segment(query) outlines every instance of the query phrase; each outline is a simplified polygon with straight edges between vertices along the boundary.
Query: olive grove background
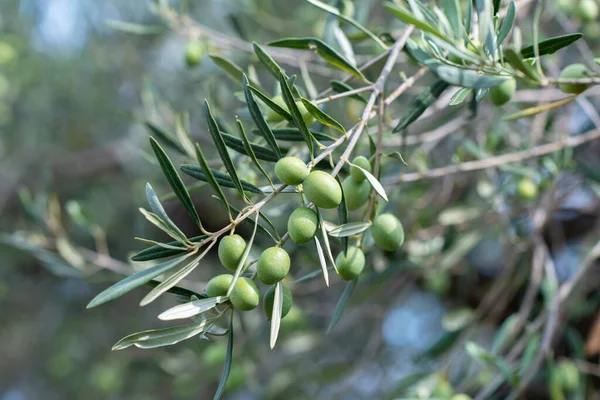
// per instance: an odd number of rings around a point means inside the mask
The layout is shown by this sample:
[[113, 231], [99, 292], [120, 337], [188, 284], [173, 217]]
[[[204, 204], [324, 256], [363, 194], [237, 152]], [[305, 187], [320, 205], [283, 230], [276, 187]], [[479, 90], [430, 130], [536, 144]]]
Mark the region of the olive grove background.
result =
[[[268, 349], [268, 323], [261, 312], [244, 314], [243, 331], [237, 333], [233, 367], [225, 399], [332, 399], [449, 398], [459, 392], [482, 398], [504, 398], [531, 372], [524, 396], [533, 399], [599, 398], [600, 304], [597, 267], [600, 201], [600, 141], [535, 156], [529, 149], [600, 129], [598, 89], [593, 87], [565, 107], [511, 122], [501, 120], [505, 114], [564, 96], [555, 86], [520, 87], [510, 103], [500, 108], [482, 101], [475, 112], [469, 104], [447, 106], [454, 90], [449, 90], [405, 133], [384, 136], [387, 152], [400, 152], [406, 165], [396, 157], [385, 158], [383, 181], [390, 196], [390, 209], [402, 220], [408, 237], [402, 251], [392, 255], [374, 251], [339, 324], [329, 334], [325, 333], [344, 284], [336, 279], [328, 289], [319, 277], [292, 285], [295, 308], [282, 322], [282, 332], [275, 350]], [[171, 399], [212, 398], [225, 358], [225, 340], [203, 341], [196, 338], [161, 349], [109, 351], [117, 340], [132, 332], [163, 326], [156, 313], [176, 303], [168, 297], [142, 309], [138, 305], [143, 289], [91, 311], [84, 307], [98, 292], [133, 270], [127, 258], [144, 247], [135, 237], [165, 239], [144, 220], [137, 207], [145, 205], [144, 183], [149, 182], [163, 194], [170, 192], [148, 145], [147, 121], [172, 128], [176, 112], [190, 112], [191, 135], [206, 147], [212, 145], [200, 110], [203, 99], [208, 97], [220, 116], [232, 118], [244, 108], [237, 99], [241, 87], [205, 55], [195, 69], [186, 67], [184, 55], [190, 35], [202, 35], [214, 51], [245, 67], [254, 62], [249, 42], [265, 43], [279, 38], [316, 36], [338, 47], [332, 28], [338, 21], [305, 1], [236, 0], [168, 2], [191, 17], [185, 24], [175, 23], [170, 15], [156, 15], [146, 0], [2, 0], [0, 4], [0, 322], [0, 400], [40, 399]], [[582, 31], [583, 39], [543, 59], [546, 74], [556, 77], [565, 65], [579, 61], [598, 71], [593, 57], [600, 55], [600, 26], [597, 19], [585, 22], [571, 8], [577, 1], [547, 0], [540, 21], [540, 39]], [[278, 62], [320, 91], [341, 76], [308, 52], [302, 56], [281, 48]], [[353, 17], [376, 32], [399, 37], [406, 28], [376, 1], [336, 1], [338, 7], [353, 7]], [[385, 113], [388, 132], [412, 99], [436, 79], [402, 53], [398, 62], [405, 75], [420, 77]], [[227, 223], [227, 215], [206, 189], [192, 195], [207, 229], [217, 229]], [[295, 278], [320, 268], [313, 246], [289, 246]], [[531, 43], [535, 1], [519, 0], [516, 25], [521, 28], [524, 43]], [[165, 203], [173, 220], [189, 235], [198, 235], [184, 208], [173, 199]], [[222, 269], [214, 252], [191, 277], [198, 287]], [[344, 123], [355, 120], [363, 108], [358, 100], [332, 105]], [[378, 49], [362, 41], [356, 47], [357, 64], [369, 61]], [[557, 311], [554, 307], [561, 284], [579, 283]], [[280, 201], [273, 214], [273, 218], [285, 228], [285, 201]], [[403, 79], [397, 72], [387, 90], [392, 91]], [[523, 181], [534, 183], [534, 192], [524, 193]], [[499, 159], [493, 157], [521, 151], [515, 158]], [[520, 333], [512, 337], [507, 333], [516, 323]], [[467, 171], [452, 167], [472, 161]], [[259, 179], [248, 172], [247, 181]]]

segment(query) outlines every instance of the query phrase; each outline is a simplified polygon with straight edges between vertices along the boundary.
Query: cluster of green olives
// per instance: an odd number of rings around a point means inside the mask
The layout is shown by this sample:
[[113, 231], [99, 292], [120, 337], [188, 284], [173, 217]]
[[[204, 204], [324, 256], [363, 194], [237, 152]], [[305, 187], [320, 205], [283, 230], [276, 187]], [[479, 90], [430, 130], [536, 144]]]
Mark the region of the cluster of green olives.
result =
[[[275, 285], [286, 277], [290, 268], [290, 259], [288, 253], [280, 247], [270, 247], [262, 252], [257, 263], [257, 275], [259, 280], [266, 285]], [[240, 277], [236, 282], [229, 299], [234, 308], [243, 311], [248, 311], [257, 307], [260, 301], [260, 290], [252, 279], [245, 277]], [[242, 259], [246, 246], [246, 242], [240, 235], [232, 234], [221, 239], [218, 249], [218, 257], [223, 266], [231, 271], [235, 271]], [[206, 285], [206, 294], [210, 297], [225, 296], [233, 280], [233, 274], [222, 274], [212, 278]], [[269, 319], [272, 314], [275, 291], [275, 287], [271, 286], [265, 293], [263, 298], [264, 310]], [[282, 319], [290, 311], [292, 304], [292, 298], [291, 291], [283, 285], [283, 298]]]

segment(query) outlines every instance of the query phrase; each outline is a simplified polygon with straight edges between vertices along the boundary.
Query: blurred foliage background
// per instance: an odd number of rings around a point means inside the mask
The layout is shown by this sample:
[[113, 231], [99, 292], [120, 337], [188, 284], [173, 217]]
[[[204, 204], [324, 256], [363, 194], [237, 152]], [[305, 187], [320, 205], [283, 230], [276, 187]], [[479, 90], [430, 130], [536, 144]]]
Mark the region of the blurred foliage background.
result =
[[[190, 340], [166, 349], [109, 352], [112, 345], [127, 333], [162, 326], [155, 315], [175, 302], [165, 298], [143, 309], [137, 305], [142, 289], [98, 309], [84, 309], [93, 296], [129, 270], [128, 256], [144, 247], [134, 236], [163, 239], [136, 210], [145, 204], [144, 185], [148, 181], [168, 195], [168, 187], [149, 151], [145, 120], [170, 128], [176, 112], [190, 112], [192, 135], [202, 143], [210, 143], [199, 109], [203, 98], [209, 98], [220, 116], [245, 115], [235, 93], [240, 89], [206, 56], [196, 69], [186, 68], [184, 54], [190, 31], [169, 28], [145, 1], [41, 0], [5, 0], [0, 3], [0, 230], [2, 235], [0, 279], [0, 399], [183, 399], [212, 397], [224, 361], [225, 341]], [[544, 279], [534, 296], [533, 310], [538, 313], [555, 289], [552, 285], [572, 278], [584, 255], [581, 249], [598, 238], [600, 147], [594, 142], [581, 150], [568, 150], [516, 166], [403, 184], [393, 190], [393, 208], [415, 236], [397, 257], [377, 253], [370, 260], [370, 269], [339, 325], [328, 336], [324, 333], [343, 286], [338, 281], [327, 291], [320, 279], [293, 286], [296, 306], [284, 321], [277, 349], [268, 351], [268, 326], [261, 312], [243, 317], [243, 332], [236, 339], [235, 363], [226, 399], [357, 399], [402, 397], [411, 382], [413, 398], [449, 398], [453, 392], [476, 392], [501, 373], [492, 365], [482, 365], [465, 355], [465, 339], [490, 347], [501, 323], [519, 311], [528, 290], [533, 251], [526, 241], [529, 226], [544, 197], [556, 200], [543, 230], [556, 280]], [[593, 129], [598, 90], [590, 89], [587, 102], [570, 105], [552, 114], [510, 124], [500, 121], [503, 111], [482, 106], [472, 123], [460, 122], [452, 137], [439, 133], [470, 113], [468, 106], [450, 110], [445, 103], [411, 127], [410, 135], [439, 134], [440, 140], [400, 147], [409, 167], [390, 160], [387, 171], [419, 170], [477, 159], [473, 146], [494, 153], [530, 146], [555, 131], [576, 135]], [[328, 38], [328, 15], [303, 1], [225, 0], [192, 2], [184, 8], [216, 45], [214, 50], [247, 67], [251, 55], [238, 49], [253, 41], [261, 43], [287, 36], [314, 36]], [[597, 385], [600, 330], [594, 329], [600, 296], [587, 290], [570, 303], [553, 348], [555, 357], [527, 393], [528, 398], [591, 398]], [[597, 53], [600, 34], [597, 18], [587, 22], [564, 9], [564, 1], [549, 1], [539, 31], [543, 38], [581, 30], [585, 40], [549, 57], [545, 67], [553, 77], [568, 63]], [[397, 37], [403, 28], [375, 0], [354, 3], [354, 18]], [[219, 229], [228, 219], [206, 190], [193, 195], [208, 229]], [[508, 108], [514, 112], [525, 104], [556, 98], [556, 89], [522, 87]], [[293, 251], [296, 278], [319, 267], [313, 249], [301, 246]], [[517, 19], [526, 43], [530, 43], [533, 1], [520, 1]], [[198, 234], [180, 204], [167, 201], [168, 213], [188, 235]], [[318, 89], [325, 88], [332, 76], [319, 62], [309, 58], [305, 65]], [[433, 79], [428, 75], [390, 108], [391, 119]], [[200, 286], [220, 269], [215, 254], [192, 277]], [[518, 189], [522, 176], [532, 179], [540, 193], [526, 199]], [[357, 61], [367, 61], [375, 48], [363, 42], [357, 46]], [[337, 110], [353, 120], [360, 111], [360, 105], [352, 102]], [[400, 60], [408, 77], [419, 69], [403, 54]], [[60, 232], [64, 242], [50, 245], [46, 236]], [[537, 349], [541, 337], [533, 334], [526, 348]], [[287, 215], [288, 205], [282, 200], [273, 213]], [[126, 21], [146, 26], [144, 31], [113, 22]], [[46, 228], [36, 217], [36, 210], [44, 210]], [[592, 275], [587, 283], [590, 287], [599, 280]], [[23, 209], [21, 199], [32, 207]]]

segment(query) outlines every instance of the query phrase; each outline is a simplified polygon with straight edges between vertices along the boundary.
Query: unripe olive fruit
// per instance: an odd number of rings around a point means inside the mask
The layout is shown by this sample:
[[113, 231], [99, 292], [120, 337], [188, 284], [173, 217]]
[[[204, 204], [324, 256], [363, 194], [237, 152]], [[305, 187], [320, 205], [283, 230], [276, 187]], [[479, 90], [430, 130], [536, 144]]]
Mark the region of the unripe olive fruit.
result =
[[318, 207], [328, 209], [336, 208], [340, 203], [342, 199], [342, 191], [336, 179], [326, 172], [317, 170], [318, 171], [313, 171], [308, 175], [303, 184], [304, 193], [309, 201], [313, 202]]
[[[352, 163], [364, 169], [369, 172], [372, 172], [370, 162], [366, 157], [362, 156], [356, 156], [352, 162]], [[365, 174], [358, 168], [351, 166], [350, 169], [350, 174], [353, 179], [358, 182], [363, 182], [366, 178]]]
[[[271, 286], [266, 292], [263, 298], [263, 305], [266, 316], [270, 320], [272, 316], [273, 310], [274, 301], [275, 293], [275, 286]], [[284, 318], [289, 312], [292, 306], [292, 296], [291, 291], [287, 287], [282, 285], [282, 293], [283, 297], [281, 318]]]
[[240, 235], [234, 234], [222, 238], [219, 244], [218, 251], [218, 256], [223, 266], [230, 270], [234, 271], [236, 270], [245, 250], [246, 244], [245, 240]]
[[583, 21], [589, 22], [593, 21], [597, 19], [599, 13], [599, 9], [598, 5], [595, 0], [580, 0], [577, 5], [574, 11], [578, 18], [579, 18]]
[[233, 279], [233, 275], [229, 274], [222, 274], [214, 277], [210, 279], [206, 286], [206, 293], [208, 297], [225, 296], [231, 283]]
[[313, 125], [316, 121], [314, 117], [308, 110], [302, 102], [303, 101], [298, 101], [297, 100], [296, 105], [302, 116], [302, 118], [305, 124], [309, 127]]
[[538, 194], [538, 189], [536, 184], [529, 178], [522, 178], [518, 183], [517, 189], [517, 193], [519, 197], [523, 200], [532, 200], [536, 198]]
[[371, 228], [371, 233], [376, 244], [381, 248], [388, 251], [395, 251], [404, 243], [404, 231], [401, 222], [392, 214], [386, 213], [380, 215], [375, 219]]
[[[284, 118], [284, 117], [279, 114], [269, 107], [266, 116], [267, 121], [274, 122], [279, 122], [285, 119]], [[271, 99], [275, 104], [276, 104], [282, 108], [287, 111], [287, 106], [282, 96], [276, 96]]]
[[193, 67], [199, 64], [202, 57], [205, 51], [205, 47], [203, 43], [199, 41], [190, 41], [187, 46], [185, 54], [185, 59], [186, 63], [189, 67]]
[[283, 157], [276, 162], [275, 169], [275, 174], [282, 182], [288, 185], [300, 185], [305, 179], [309, 172], [305, 163], [297, 157]]
[[343, 280], [352, 280], [359, 276], [363, 270], [365, 265], [365, 256], [362, 250], [354, 246], [349, 246], [347, 250], [346, 254], [342, 250], [336, 258], [336, 266], [338, 274]]
[[303, 244], [308, 242], [314, 238], [318, 228], [318, 217], [315, 211], [306, 207], [301, 207], [293, 211], [288, 220], [287, 229], [292, 240], [297, 244]]
[[244, 277], [240, 277], [237, 281], [230, 295], [230, 300], [235, 309], [246, 311], [254, 309], [259, 304], [260, 298], [260, 292], [258, 287], [251, 279]]
[[[565, 79], [570, 79], [587, 78], [591, 76], [591, 72], [585, 65], [578, 63], [569, 65], [562, 70], [558, 78]], [[566, 83], [559, 83], [559, 89], [565, 93], [573, 94], [577, 94], [581, 93], [587, 89], [591, 85], [587, 83], [578, 84]]]
[[270, 247], [261, 254], [258, 260], [257, 272], [259, 280], [265, 284], [274, 284], [282, 280], [288, 274], [290, 267], [290, 259], [288, 253], [283, 249], [279, 247]]
[[351, 177], [346, 177], [342, 182], [343, 193], [345, 197], [348, 210], [352, 211], [356, 210], [364, 205], [368, 201], [369, 195], [371, 191], [371, 186], [368, 181], [358, 182]]
[[516, 80], [513, 78], [509, 78], [499, 85], [489, 88], [488, 95], [491, 101], [494, 105], [499, 106], [504, 104], [508, 102], [512, 97], [516, 90]]
[[573, 391], [577, 389], [580, 385], [580, 375], [579, 371], [574, 363], [568, 360], [565, 360], [558, 362], [552, 372], [553, 377], [556, 382], [563, 388], [569, 391]]

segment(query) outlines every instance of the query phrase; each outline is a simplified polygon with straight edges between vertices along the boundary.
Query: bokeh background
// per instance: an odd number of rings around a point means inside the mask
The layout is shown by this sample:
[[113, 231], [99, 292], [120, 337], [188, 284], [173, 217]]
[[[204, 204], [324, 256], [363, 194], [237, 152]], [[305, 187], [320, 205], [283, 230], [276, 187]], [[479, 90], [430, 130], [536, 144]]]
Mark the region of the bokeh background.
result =
[[[204, 98], [209, 98], [222, 117], [245, 116], [236, 84], [205, 56], [198, 68], [187, 68], [183, 57], [189, 37], [168, 25], [142, 0], [4, 0], [0, 1], [0, 345], [0, 399], [211, 399], [225, 358], [225, 339], [210, 342], [193, 339], [164, 349], [109, 351], [113, 344], [128, 333], [165, 326], [155, 316], [175, 302], [164, 298], [142, 309], [137, 305], [146, 290], [138, 290], [100, 308], [85, 310], [92, 297], [131, 269], [127, 258], [145, 246], [134, 237], [165, 239], [144, 220], [137, 208], [146, 205], [144, 186], [149, 181], [163, 196], [169, 189], [150, 153], [145, 120], [172, 127], [175, 112], [190, 112], [192, 137], [209, 144], [200, 109]], [[477, 376], [471, 390], [499, 373], [470, 361], [461, 344], [448, 348], [469, 325], [469, 339], [488, 347], [503, 319], [518, 311], [529, 277], [531, 254], [526, 248], [517, 260], [509, 258], [526, 233], [536, 203], [516, 199], [518, 178], [528, 175], [563, 194], [550, 214], [549, 228], [545, 231], [559, 283], [568, 280], [581, 262], [583, 249], [597, 237], [599, 149], [597, 144], [549, 157], [562, 173], [550, 176], [548, 164], [533, 162], [519, 166], [521, 170], [499, 170], [412, 184], [395, 189], [395, 210], [418, 240], [406, 252], [396, 256], [377, 254], [370, 259], [369, 273], [355, 293], [349, 309], [333, 332], [324, 335], [343, 285], [338, 279], [328, 290], [320, 279], [293, 286], [297, 306], [284, 321], [277, 350], [268, 351], [268, 325], [262, 313], [248, 313], [236, 338], [235, 363], [226, 399], [391, 399], [410, 382], [422, 382], [420, 396], [447, 398], [462, 376]], [[242, 65], [248, 65], [248, 54], [236, 51], [236, 45], [254, 40], [261, 43], [287, 36], [326, 36], [327, 15], [303, 1], [223, 0], [191, 2], [182, 10], [223, 39], [219, 50]], [[453, 136], [433, 145], [405, 147], [409, 167], [390, 162], [390, 172], [470, 160], [468, 141], [480, 144], [486, 135], [494, 151], [532, 144], [522, 138], [531, 132], [553, 135], [556, 130], [574, 135], [593, 129], [593, 117], [578, 103], [548, 118], [509, 124], [497, 122], [504, 111], [484, 107], [475, 123], [462, 125]], [[581, 360], [575, 375], [580, 388], [566, 394], [582, 399], [594, 392], [597, 351], [584, 354], [584, 344], [600, 334], [592, 329], [600, 297], [595, 293], [578, 298], [555, 348], [558, 357]], [[551, 74], [573, 60], [598, 53], [598, 21], [585, 22], [560, 10], [560, 2], [547, 1], [549, 8], [542, 18], [542, 38], [579, 30], [585, 33], [585, 47], [574, 46], [548, 58], [546, 67]], [[355, 2], [355, 17], [395, 34], [403, 29], [374, 1]], [[205, 189], [193, 195], [208, 229], [217, 229], [228, 221], [224, 212]], [[443, 107], [417, 124], [410, 133], [416, 135], [441, 129], [456, 116], [468, 116], [468, 107], [449, 110]], [[312, 247], [292, 248], [296, 278], [319, 267]], [[513, 108], [558, 95], [556, 90], [521, 87]], [[167, 211], [189, 236], [197, 234], [184, 209], [175, 201], [167, 201]], [[493, 287], [505, 294], [487, 315], [474, 316], [474, 311]], [[192, 277], [200, 286], [221, 268], [212, 254]], [[531, 2], [524, 2], [518, 13], [525, 43], [530, 43]], [[319, 89], [326, 86], [331, 75], [316, 61], [308, 66]], [[429, 76], [396, 103], [396, 114], [433, 79]], [[531, 398], [549, 398], [548, 381], [543, 378], [532, 388]], [[287, 215], [290, 205], [281, 200], [272, 215]], [[596, 108], [598, 91], [591, 89], [586, 105]], [[40, 212], [56, 225], [51, 233], [35, 212]], [[57, 231], [65, 237], [58, 254], [53, 240]], [[502, 273], [510, 259], [515, 267], [508, 280]], [[418, 69], [401, 55], [407, 75]], [[543, 287], [536, 302], [536, 312], [546, 301]], [[358, 58], [366, 60], [371, 49], [364, 44]], [[342, 109], [350, 119], [358, 104]], [[95, 257], [107, 247], [110, 257]], [[141, 25], [125, 26], [114, 21], [125, 21]], [[501, 277], [506, 286], [493, 286]], [[451, 356], [437, 359], [447, 349]], [[285, 218], [277, 219], [283, 229]]]

